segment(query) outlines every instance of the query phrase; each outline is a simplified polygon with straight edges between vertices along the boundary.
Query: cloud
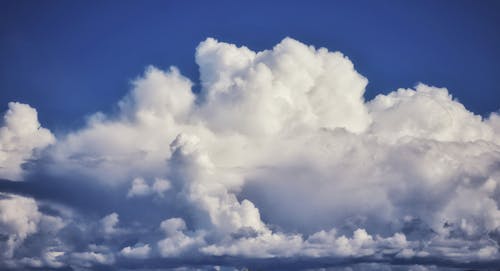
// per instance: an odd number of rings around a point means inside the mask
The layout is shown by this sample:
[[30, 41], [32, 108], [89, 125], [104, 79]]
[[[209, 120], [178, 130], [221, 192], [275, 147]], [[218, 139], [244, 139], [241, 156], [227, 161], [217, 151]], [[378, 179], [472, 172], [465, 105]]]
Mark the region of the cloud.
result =
[[303, 131], [313, 127], [327, 127], [331, 128], [342, 127], [354, 132], [363, 131], [371, 121], [363, 102], [363, 93], [368, 80], [354, 70], [353, 64], [339, 52], [329, 52], [324, 48], [316, 50], [290, 38], [286, 38], [272, 50], [255, 53], [246, 48], [218, 42], [213, 39], [208, 39], [197, 46], [196, 61], [200, 67], [201, 80], [206, 101], [200, 108], [204, 117], [210, 119], [207, 123], [211, 129], [218, 131], [234, 131], [253, 136], [274, 134], [295, 129]]
[[40, 126], [37, 116], [37, 111], [29, 105], [11, 101], [8, 105], [9, 109], [4, 116], [4, 122], [2, 127], [0, 127], [0, 178], [15, 180], [19, 180], [23, 172], [21, 165], [34, 157], [35, 151], [40, 150], [49, 145], [55, 143], [55, 138], [50, 131]]
[[[32, 198], [5, 193], [0, 193], [0, 234], [1, 238], [0, 245], [0, 267], [16, 267], [20, 265], [15, 259], [16, 251], [25, 249], [25, 243], [29, 238], [34, 239], [37, 234], [44, 237], [49, 238], [56, 236], [63, 227], [67, 224], [61, 217], [51, 215], [40, 212], [38, 203]], [[37, 255], [30, 255], [31, 257], [25, 257], [21, 259], [21, 265], [27, 264], [29, 266], [41, 266], [58, 267], [63, 265], [55, 258], [65, 253], [51, 250], [50, 243], [46, 243], [45, 248], [41, 252], [40, 257], [34, 258], [30, 258]]]
[[100, 220], [101, 228], [102, 232], [106, 235], [110, 235], [114, 234], [118, 232], [118, 230], [116, 227], [119, 222], [119, 217], [117, 213], [112, 213], [104, 217]]
[[499, 140], [495, 135], [494, 126], [482, 121], [482, 118], [466, 110], [462, 104], [454, 100], [445, 88], [437, 88], [428, 86], [423, 84], [418, 84], [415, 90], [409, 89], [400, 89], [387, 95], [379, 95], [373, 100], [369, 102], [368, 106], [374, 119], [373, 125], [371, 127], [371, 132], [382, 138], [391, 139], [399, 139], [403, 137], [422, 138], [443, 141], [467, 142], [479, 140], [491, 141], [498, 144]]
[[133, 179], [132, 184], [127, 194], [127, 197], [142, 197], [150, 195], [155, 194], [160, 197], [163, 197], [165, 192], [171, 188], [171, 185], [169, 181], [164, 179], [156, 178], [152, 184], [148, 185], [143, 178], [138, 177]]
[[[366, 102], [363, 96], [368, 80], [356, 71], [352, 62], [341, 53], [305, 45], [288, 37], [272, 49], [259, 52], [208, 38], [197, 47], [195, 59], [200, 68], [201, 92], [195, 95], [191, 89], [193, 84], [174, 67], [164, 71], [150, 67], [134, 81], [131, 92], [118, 103], [116, 114], [95, 113], [83, 128], [59, 136], [57, 141], [35, 121], [30, 133], [46, 134], [34, 142], [26, 139], [12, 141], [23, 149], [13, 166], [19, 177], [22, 161], [34, 159], [26, 185], [39, 185], [42, 178], [56, 192], [17, 205], [23, 210], [7, 218], [4, 225], [22, 224], [0, 228], [12, 241], [8, 260], [15, 266], [65, 266], [90, 269], [102, 265], [161, 267], [221, 266], [269, 268], [277, 264], [297, 269], [346, 265], [353, 270], [390, 269], [395, 262], [413, 270], [434, 270], [436, 266], [491, 267], [498, 263], [500, 238], [500, 117], [495, 112], [485, 119], [469, 111], [445, 89], [419, 83], [414, 89], [399, 89]], [[43, 214], [35, 210], [44, 197], [58, 202], [57, 191], [76, 194], [88, 190], [88, 198], [68, 214], [58, 211], [61, 217]], [[32, 256], [23, 243], [46, 223], [61, 224], [55, 233], [57, 244], [47, 244], [44, 238], [36, 239], [37, 254]], [[15, 131], [21, 120], [14, 119], [5, 131]], [[32, 152], [53, 143], [37, 158]], [[31, 115], [36, 121], [36, 111], [26, 106]], [[82, 208], [86, 204], [99, 207]]]
[[95, 252], [78, 252], [80, 253], [75, 253], [71, 254], [72, 260], [77, 266], [80, 265], [84, 267], [92, 267], [91, 263], [95, 263], [99, 264], [108, 265], [112, 264], [114, 262], [114, 258], [112, 255]]
[[13, 256], [13, 250], [18, 246], [30, 235], [38, 231], [38, 225], [41, 219], [41, 215], [38, 211], [38, 208], [34, 200], [22, 197], [2, 194], [2, 198], [0, 201], [0, 210], [1, 218], [0, 222], [2, 234], [7, 234], [7, 239], [4, 244], [3, 252], [3, 256], [9, 258]]
[[159, 241], [158, 246], [161, 256], [166, 257], [175, 257], [180, 255], [184, 253], [188, 250], [198, 247], [203, 241], [202, 236], [196, 236], [195, 237], [196, 233], [185, 234], [186, 225], [183, 219], [179, 218], [171, 218], [166, 220], [161, 223], [160, 227], [165, 234], [166, 238]]
[[125, 257], [131, 258], [144, 259], [148, 257], [151, 250], [150, 246], [147, 244], [143, 245], [138, 245], [134, 247], [127, 246], [121, 250], [121, 254]]

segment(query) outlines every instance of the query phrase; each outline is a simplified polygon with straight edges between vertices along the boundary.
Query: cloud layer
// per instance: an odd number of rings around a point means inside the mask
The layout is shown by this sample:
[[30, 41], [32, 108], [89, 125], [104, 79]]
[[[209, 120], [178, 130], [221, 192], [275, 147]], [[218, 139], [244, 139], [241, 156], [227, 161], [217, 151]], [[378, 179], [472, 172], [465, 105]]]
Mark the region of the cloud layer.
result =
[[419, 84], [413, 89], [400, 89], [366, 102], [363, 96], [368, 80], [358, 73], [349, 59], [340, 53], [305, 45], [288, 37], [270, 50], [259, 52], [208, 38], [196, 48], [196, 60], [200, 69], [201, 93], [193, 94], [191, 81], [173, 67], [166, 71], [151, 66], [134, 82], [130, 93], [120, 101], [116, 114], [95, 113], [81, 129], [55, 137], [38, 123], [36, 111], [28, 105], [10, 102], [0, 133], [0, 178], [12, 180], [25, 179], [26, 186], [8, 186], [0, 198], [1, 266], [12, 268], [36, 267], [86, 269], [121, 267], [164, 267], [231, 268], [256, 267], [266, 269], [302, 269], [352, 264], [355, 270], [391, 268], [413, 270], [463, 266], [484, 267], [494, 266], [500, 262], [500, 116], [493, 112], [486, 120], [469, 111], [445, 89]]

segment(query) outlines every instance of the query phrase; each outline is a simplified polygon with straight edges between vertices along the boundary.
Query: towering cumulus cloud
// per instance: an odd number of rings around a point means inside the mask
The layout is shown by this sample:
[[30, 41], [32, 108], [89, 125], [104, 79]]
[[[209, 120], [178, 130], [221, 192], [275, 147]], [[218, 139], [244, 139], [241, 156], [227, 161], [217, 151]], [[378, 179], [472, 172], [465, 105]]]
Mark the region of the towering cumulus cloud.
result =
[[[35, 110], [26, 105], [10, 103], [0, 135], [0, 172], [3, 178], [19, 181], [26, 170], [25, 186], [18, 188], [19, 196], [13, 194], [16, 190], [0, 194], [1, 265], [8, 268], [69, 267], [74, 269], [119, 268], [238, 268], [283, 269], [332, 268], [425, 270], [446, 267], [489, 268], [500, 264], [500, 116], [494, 112], [486, 119], [469, 111], [445, 89], [419, 84], [413, 89], [400, 89], [365, 102], [364, 93], [368, 80], [357, 72], [349, 59], [340, 53], [312, 47], [287, 37], [271, 50], [259, 52], [208, 38], [196, 48], [196, 61], [200, 68], [201, 93], [193, 94], [191, 81], [173, 67], [166, 71], [150, 67], [134, 81], [132, 90], [119, 102], [117, 114], [95, 113], [81, 129], [55, 137], [38, 123]], [[23, 167], [28, 160], [35, 166]], [[46, 192], [25, 188], [34, 186]]]

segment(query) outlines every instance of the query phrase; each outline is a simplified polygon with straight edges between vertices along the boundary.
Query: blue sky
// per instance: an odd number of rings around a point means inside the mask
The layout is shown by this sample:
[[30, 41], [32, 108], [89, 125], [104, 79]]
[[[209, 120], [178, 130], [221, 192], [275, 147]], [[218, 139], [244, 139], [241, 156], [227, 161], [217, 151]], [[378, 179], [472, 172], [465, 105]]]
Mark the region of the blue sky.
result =
[[487, 271], [500, 265], [500, 93], [497, 86], [500, 75], [500, 1], [63, 1], [55, 1], [0, 1], [0, 210], [0, 269], [19, 270], [180, 270], [304, 270], [362, 271], [367, 270], [421, 271], [477, 269]]
[[485, 116], [498, 109], [500, 98], [497, 83], [500, 75], [500, 36], [497, 29], [500, 24], [500, 5], [498, 1], [293, 1], [149, 1], [143, 2], [131, 1], [2, 1], [0, 11], [0, 100], [3, 111], [8, 101], [19, 101], [37, 105], [41, 120], [50, 128], [63, 129], [83, 125], [83, 116], [98, 111], [111, 111], [110, 106], [130, 89], [130, 81], [135, 78], [150, 64], [163, 68], [175, 65], [195, 83], [199, 82], [198, 68], [193, 59], [195, 47], [207, 37], [246, 46], [254, 50], [268, 49], [287, 36], [318, 47], [325, 47], [332, 51], [339, 50], [350, 58], [359, 72], [370, 80], [365, 97], [369, 100], [379, 93], [386, 93], [401, 87], [412, 87], [418, 82], [447, 88], [471, 111]]

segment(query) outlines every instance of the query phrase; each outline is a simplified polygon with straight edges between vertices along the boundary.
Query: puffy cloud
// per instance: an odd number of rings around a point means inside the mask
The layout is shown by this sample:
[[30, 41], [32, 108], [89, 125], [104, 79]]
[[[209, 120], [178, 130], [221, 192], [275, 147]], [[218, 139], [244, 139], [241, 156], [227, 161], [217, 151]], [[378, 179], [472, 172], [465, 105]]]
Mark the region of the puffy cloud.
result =
[[[39, 206], [34, 199], [17, 195], [4, 193], [0, 193], [0, 237], [1, 235], [0, 246], [1, 250], [0, 259], [4, 259], [6, 264], [13, 258], [16, 250], [21, 247], [27, 238], [39, 233], [46, 236], [52, 236], [58, 233], [66, 224], [62, 218], [42, 213], [39, 209]], [[44, 253], [42, 260], [50, 266], [57, 266], [58, 264], [55, 258], [58, 252], [48, 251]], [[0, 266], [2, 266], [1, 261]]]
[[7, 238], [2, 245], [3, 257], [9, 258], [13, 256], [14, 249], [20, 245], [30, 235], [38, 231], [38, 226], [42, 215], [38, 210], [36, 202], [32, 199], [13, 195], [3, 194], [2, 193], [0, 201], [0, 232]]
[[272, 50], [255, 53], [244, 47], [239, 48], [230, 44], [220, 43], [213, 39], [208, 39], [200, 44], [197, 49], [196, 60], [199, 66], [203, 91], [206, 101], [200, 108], [210, 128], [219, 131], [234, 131], [254, 136], [275, 134], [285, 130], [295, 130], [295, 134], [308, 127], [326, 127], [331, 128], [342, 127], [355, 132], [363, 131], [371, 121], [363, 102], [363, 95], [367, 80], [354, 70], [353, 64], [339, 52], [329, 52], [323, 48], [317, 50], [311, 46], [307, 46], [293, 39], [286, 38]]
[[119, 231], [116, 226], [119, 222], [119, 217], [117, 213], [112, 213], [104, 217], [100, 220], [101, 228], [102, 232], [106, 235], [111, 235], [116, 233]]
[[165, 232], [166, 238], [159, 241], [158, 246], [161, 256], [166, 257], [174, 257], [184, 253], [188, 250], [196, 247], [203, 243], [203, 237], [196, 233], [192, 233], [187, 235], [184, 231], [186, 230], [186, 225], [183, 219], [179, 218], [171, 218], [166, 220], [161, 223], [160, 228]]
[[155, 194], [160, 197], [163, 197], [165, 192], [171, 188], [171, 185], [169, 181], [164, 179], [159, 178], [155, 178], [154, 183], [149, 186], [143, 178], [138, 177], [133, 179], [132, 184], [127, 194], [127, 197], [142, 197], [150, 195]]
[[169, 144], [176, 136], [178, 122], [186, 123], [187, 111], [194, 102], [194, 96], [191, 91], [191, 82], [180, 74], [175, 67], [166, 72], [150, 67], [146, 71], [143, 78], [137, 79], [134, 84], [134, 88], [129, 95], [119, 102], [120, 114], [115, 117], [107, 117], [101, 113], [97, 113], [90, 118], [86, 128], [70, 133], [61, 139], [61, 144], [57, 144], [51, 154], [51, 158], [57, 161], [58, 166], [51, 168], [55, 173], [66, 174], [80, 174], [109, 184], [126, 182], [136, 176], [151, 177], [155, 172], [157, 177], [164, 174], [164, 161], [169, 155]]
[[[353, 270], [392, 269], [380, 262], [402, 262], [413, 270], [435, 270], [432, 266], [411, 265], [416, 263], [462, 264], [492, 266], [499, 260], [500, 228], [500, 117], [495, 112], [485, 119], [469, 111], [445, 89], [419, 84], [413, 89], [402, 89], [365, 101], [363, 97], [367, 80], [355, 70], [352, 62], [340, 53], [305, 45], [288, 37], [272, 49], [259, 52], [208, 38], [196, 48], [196, 61], [200, 67], [201, 91], [197, 96], [191, 91], [192, 83], [173, 67], [166, 72], [150, 66], [135, 82], [129, 94], [118, 103], [118, 111], [113, 115], [98, 113], [90, 117], [85, 127], [61, 136], [56, 144], [45, 152], [47, 161], [38, 169], [51, 178], [66, 180], [76, 186], [84, 184], [113, 195], [112, 199], [100, 199], [107, 207], [79, 217], [83, 221], [73, 222], [71, 229], [84, 235], [77, 241], [61, 237], [59, 244], [37, 257], [25, 257], [26, 265], [43, 266], [52, 262], [79, 268], [91, 268], [95, 265], [125, 264], [143, 261], [154, 266], [154, 261], [183, 265], [212, 263], [240, 266], [287, 258], [303, 262], [305, 266], [320, 258], [325, 265], [343, 262], [376, 262], [352, 266]], [[8, 219], [12, 238], [20, 241], [10, 247], [20, 247], [24, 240], [46, 224], [58, 225], [57, 218], [37, 214], [34, 202], [26, 204], [24, 219], [17, 221], [12, 214]], [[102, 216], [95, 231], [85, 221]], [[29, 159], [33, 150], [43, 145], [30, 145], [28, 154], [18, 161]], [[14, 231], [12, 222], [25, 225]], [[37, 124], [31, 131], [46, 131]]]
[[145, 182], [143, 178], [135, 178], [132, 183], [132, 185], [129, 191], [128, 192], [127, 197], [142, 196], [144, 196], [150, 194], [150, 188]]
[[345, 236], [336, 237], [336, 231], [332, 230], [326, 233], [323, 231], [311, 235], [308, 241], [308, 245], [312, 247], [318, 247], [318, 244], [327, 244], [327, 247], [316, 251], [312, 249], [308, 252], [315, 256], [331, 256], [329, 255], [321, 255], [321, 253], [330, 253], [334, 256], [339, 256], [344, 257], [349, 256], [360, 257], [374, 254], [375, 242], [372, 236], [371, 236], [363, 229], [357, 229], [353, 234], [352, 238], [348, 238]]
[[431, 87], [423, 84], [418, 84], [414, 90], [410, 89], [400, 89], [387, 95], [379, 95], [373, 100], [369, 102], [368, 107], [374, 119], [371, 129], [374, 134], [381, 138], [392, 140], [396, 140], [403, 137], [422, 138], [443, 141], [467, 142], [479, 140], [491, 141], [498, 144], [499, 142], [494, 130], [494, 126], [482, 121], [482, 118], [466, 110], [464, 106], [457, 101], [453, 100], [447, 89]]
[[248, 227], [258, 231], [266, 231], [267, 229], [263, 222], [261, 221], [258, 209], [249, 200], [244, 200], [240, 203], [234, 194], [229, 192], [224, 182], [224, 178], [239, 177], [234, 175], [227, 176], [225, 173], [220, 174], [215, 168], [208, 155], [199, 149], [199, 137], [181, 134], [171, 144], [172, 155], [170, 159], [171, 164], [170, 173], [172, 177], [178, 180], [182, 195], [187, 203], [201, 213], [197, 216], [202, 219], [198, 222], [200, 227], [209, 229], [213, 229], [223, 234], [231, 233], [243, 228]]
[[169, 190], [171, 187], [171, 185], [169, 181], [164, 179], [156, 178], [151, 188], [153, 192], [157, 193], [159, 196], [163, 196], [165, 192]]
[[22, 164], [33, 158], [35, 151], [39, 150], [55, 142], [55, 138], [50, 131], [42, 127], [38, 121], [37, 111], [29, 105], [11, 101], [8, 105], [9, 109], [4, 116], [4, 125], [0, 129], [0, 178], [12, 180], [20, 180], [22, 176]]
[[151, 250], [150, 246], [147, 244], [143, 245], [139, 245], [132, 247], [128, 246], [124, 248], [121, 250], [121, 254], [125, 257], [131, 258], [144, 259], [148, 257]]

